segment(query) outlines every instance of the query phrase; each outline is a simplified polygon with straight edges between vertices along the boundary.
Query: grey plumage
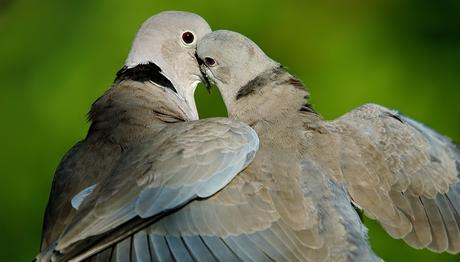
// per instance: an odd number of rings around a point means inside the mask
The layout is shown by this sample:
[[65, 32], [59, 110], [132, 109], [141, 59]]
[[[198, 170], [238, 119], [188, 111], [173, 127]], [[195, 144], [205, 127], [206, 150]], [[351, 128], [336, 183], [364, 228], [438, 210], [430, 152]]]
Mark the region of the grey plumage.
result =
[[80, 206], [84, 199], [88, 197], [94, 190], [97, 184], [96, 184], [86, 188], [74, 196], [71, 200], [71, 204], [74, 209], [78, 210]]
[[[197, 45], [197, 57], [203, 61], [202, 69], [219, 88], [231, 118], [240, 120], [251, 125], [260, 136], [260, 148], [254, 161], [237, 178], [247, 173], [258, 174], [248, 179], [248, 182], [260, 182], [273, 202], [274, 212], [295, 231], [284, 231], [290, 237], [296, 234], [295, 229], [304, 229], [296, 233], [310, 241], [304, 242], [304, 256], [297, 256], [298, 260], [319, 261], [375, 261], [379, 260], [370, 248], [365, 228], [351, 205], [352, 200], [363, 208], [368, 216], [379, 221], [391, 236], [404, 239], [408, 244], [416, 248], [427, 248], [434, 251], [456, 253], [460, 251], [458, 210], [460, 192], [458, 163], [460, 158], [458, 148], [451, 141], [432, 130], [394, 111], [372, 104], [363, 106], [333, 121], [324, 121], [303, 98], [310, 98], [300, 82], [277, 63], [265, 55], [255, 43], [240, 34], [222, 30], [207, 35]], [[265, 240], [272, 240], [273, 249], [282, 250], [282, 253], [269, 253], [270, 258], [295, 260], [296, 249], [285, 249], [286, 245], [294, 248], [297, 244], [271, 234]], [[289, 194], [279, 192], [288, 189]]]
[[[202, 75], [194, 57], [196, 41], [211, 29], [202, 18], [194, 14], [182, 12], [163, 12], [147, 20], [136, 37], [124, 70], [109, 90], [93, 104], [90, 114], [91, 126], [86, 139], [76, 145], [65, 157], [57, 171], [45, 217], [42, 250], [37, 260], [50, 261], [110, 260], [114, 261], [151, 260], [155, 257], [166, 259], [168, 253], [175, 257], [185, 254], [186, 249], [181, 239], [175, 236], [159, 236], [150, 231], [149, 225], [195, 199], [207, 198], [222, 188], [252, 160], [258, 147], [258, 138], [254, 131], [245, 124], [228, 119], [211, 119], [198, 121], [193, 95], [194, 90]], [[142, 77], [138, 78], [139, 74], [125, 74], [124, 78], [119, 77], [125, 71], [145, 62], [154, 64], [155, 74], [160, 73], [170, 82], [142, 70]], [[185, 42], [181, 36], [185, 32], [195, 35], [195, 42]], [[163, 84], [174, 83], [174, 89]], [[163, 245], [173, 248], [172, 253]], [[151, 51], [156, 46], [160, 48]]]
[[[201, 76], [192, 48], [168, 38], [164, 40], [165, 32], [184, 32], [180, 20], [184, 18], [186, 29], [195, 24], [194, 32], [199, 38], [210, 30], [202, 19], [190, 14], [166, 12], [175, 21], [162, 28], [161, 19], [147, 22], [139, 32], [125, 65], [130, 68], [153, 61], [175, 88], [169, 88], [153, 81], [142, 82], [125, 79], [117, 83], [94, 103], [90, 116], [92, 124], [87, 138], [75, 146], [62, 162], [56, 176], [47, 211], [42, 252], [38, 260], [75, 261], [315, 261], [379, 261], [368, 243], [366, 230], [350, 202], [355, 202], [365, 210], [366, 214], [378, 220], [392, 236], [403, 239], [414, 247], [455, 253], [459, 251], [460, 191], [458, 184], [459, 150], [446, 138], [398, 113], [376, 105], [363, 106], [334, 121], [324, 121], [305, 99], [309, 97], [301, 82], [268, 57], [252, 41], [235, 33], [218, 31], [198, 40], [197, 57], [206, 63], [206, 56], [215, 59], [216, 65], [202, 65], [205, 72], [219, 87], [230, 115], [229, 119], [211, 119], [198, 121], [192, 93]], [[77, 211], [71, 207], [71, 199], [96, 183], [94, 190], [81, 200]], [[162, 38], [167, 49], [160, 48]]]
[[[193, 92], [201, 76], [194, 58], [187, 59], [194, 51], [195, 45], [185, 47], [180, 41], [180, 34], [186, 30], [193, 30], [198, 38], [211, 31], [208, 24], [199, 16], [183, 12], [164, 12], [147, 20], [140, 30], [134, 42], [124, 68], [133, 68], [138, 65], [152, 63], [161, 68], [161, 73], [169, 77], [176, 88], [176, 92], [151, 81], [141, 82], [126, 79], [118, 81], [100, 98], [93, 105], [89, 115], [91, 126], [87, 136], [84, 140], [78, 143], [66, 154], [57, 168], [45, 213], [42, 237], [41, 250], [46, 250], [58, 237], [76, 214], [76, 210], [71, 206], [71, 199], [79, 192], [95, 184], [103, 178], [107, 177], [122, 155], [124, 150], [131, 146], [142, 142], [161, 128], [163, 123], [175, 122], [187, 120], [196, 120], [198, 115], [194, 103]], [[160, 48], [164, 43], [168, 45], [169, 49]], [[175, 68], [180, 74], [173, 72], [171, 67]]]

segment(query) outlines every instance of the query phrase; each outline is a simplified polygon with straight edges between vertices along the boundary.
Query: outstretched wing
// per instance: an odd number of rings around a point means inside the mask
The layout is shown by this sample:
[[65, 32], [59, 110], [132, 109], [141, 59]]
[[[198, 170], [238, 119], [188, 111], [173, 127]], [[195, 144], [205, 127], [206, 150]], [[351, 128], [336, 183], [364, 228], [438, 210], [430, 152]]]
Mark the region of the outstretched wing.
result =
[[[86, 252], [85, 248], [90, 246], [87, 241], [108, 232], [115, 233], [121, 239], [139, 228], [127, 226], [133, 221], [140, 221], [140, 225], [150, 218], [160, 217], [164, 214], [182, 207], [194, 199], [200, 199], [209, 197], [224, 187], [243, 169], [251, 162], [258, 148], [258, 139], [255, 131], [245, 124], [227, 119], [209, 119], [199, 121], [171, 124], [161, 130], [161, 134], [156, 136], [150, 141], [128, 149], [109, 177], [97, 185], [89, 196], [83, 200], [75, 218], [60, 237], [54, 249], [55, 254], [59, 253], [62, 258], [67, 253], [78, 255], [79, 252]], [[118, 228], [126, 229], [126, 232], [119, 232]], [[99, 250], [92, 245], [91, 250]]]
[[343, 178], [354, 201], [364, 209], [367, 215], [378, 220], [390, 235], [396, 238], [402, 238], [410, 245], [416, 248], [426, 248], [438, 252], [446, 251], [454, 253], [460, 252], [460, 187], [459, 183], [460, 169], [460, 150], [452, 141], [421, 124], [396, 112], [377, 105], [369, 104], [356, 109], [329, 124], [332, 131], [339, 135], [340, 146], [339, 157]]

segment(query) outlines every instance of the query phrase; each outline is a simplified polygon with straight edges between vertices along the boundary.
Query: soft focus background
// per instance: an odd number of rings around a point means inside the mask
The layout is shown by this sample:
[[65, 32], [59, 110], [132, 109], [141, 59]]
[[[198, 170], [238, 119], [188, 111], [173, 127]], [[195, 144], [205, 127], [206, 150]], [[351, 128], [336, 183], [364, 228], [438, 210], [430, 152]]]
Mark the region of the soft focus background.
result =
[[[0, 261], [31, 261], [38, 251], [42, 219], [54, 170], [64, 153], [76, 142], [85, 136], [88, 126], [85, 115], [93, 101], [109, 87], [116, 71], [121, 68], [136, 30], [145, 19], [159, 11], [171, 9], [192, 11], [202, 15], [215, 29], [224, 28], [238, 31], [252, 38], [272, 57], [289, 68], [291, 72], [300, 77], [310, 89], [316, 109], [328, 119], [332, 119], [364, 103], [373, 102], [397, 109], [460, 142], [460, 0], [383, 0], [269, 1], [265, 0], [197, 1], [177, 1], [68, 0], [0, 0], [0, 139]], [[411, 249], [402, 241], [390, 239], [373, 221], [366, 220], [373, 246], [378, 255], [388, 261], [459, 261], [460, 257]], [[210, 97], [201, 86], [197, 93], [198, 108], [203, 117], [224, 115], [225, 111], [216, 88]]]

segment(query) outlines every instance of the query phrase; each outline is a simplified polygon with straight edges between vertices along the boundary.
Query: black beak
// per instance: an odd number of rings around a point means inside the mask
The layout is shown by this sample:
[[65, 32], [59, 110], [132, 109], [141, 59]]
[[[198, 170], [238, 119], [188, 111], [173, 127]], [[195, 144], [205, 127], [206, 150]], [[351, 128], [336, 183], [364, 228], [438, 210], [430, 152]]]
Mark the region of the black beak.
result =
[[195, 52], [195, 57], [198, 63], [200, 69], [201, 75], [201, 79], [203, 82], [209, 94], [211, 94], [211, 84], [208, 77], [207, 76], [203, 69], [205, 65], [204, 64], [203, 60], [198, 57], [196, 53]]

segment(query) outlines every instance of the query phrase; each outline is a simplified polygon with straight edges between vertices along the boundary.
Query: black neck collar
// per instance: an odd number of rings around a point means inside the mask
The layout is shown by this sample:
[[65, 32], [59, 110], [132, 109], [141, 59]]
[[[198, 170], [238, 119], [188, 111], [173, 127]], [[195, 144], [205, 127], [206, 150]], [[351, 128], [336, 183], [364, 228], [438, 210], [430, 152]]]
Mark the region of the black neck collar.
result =
[[150, 81], [154, 83], [163, 87], [168, 88], [177, 93], [177, 91], [173, 85], [170, 80], [161, 73], [162, 72], [161, 68], [152, 62], [148, 62], [150, 63], [136, 65], [135, 67], [129, 68], [125, 66], [116, 73], [116, 77], [114, 82], [119, 82], [125, 80], [129, 80], [141, 82], [146, 82]]

